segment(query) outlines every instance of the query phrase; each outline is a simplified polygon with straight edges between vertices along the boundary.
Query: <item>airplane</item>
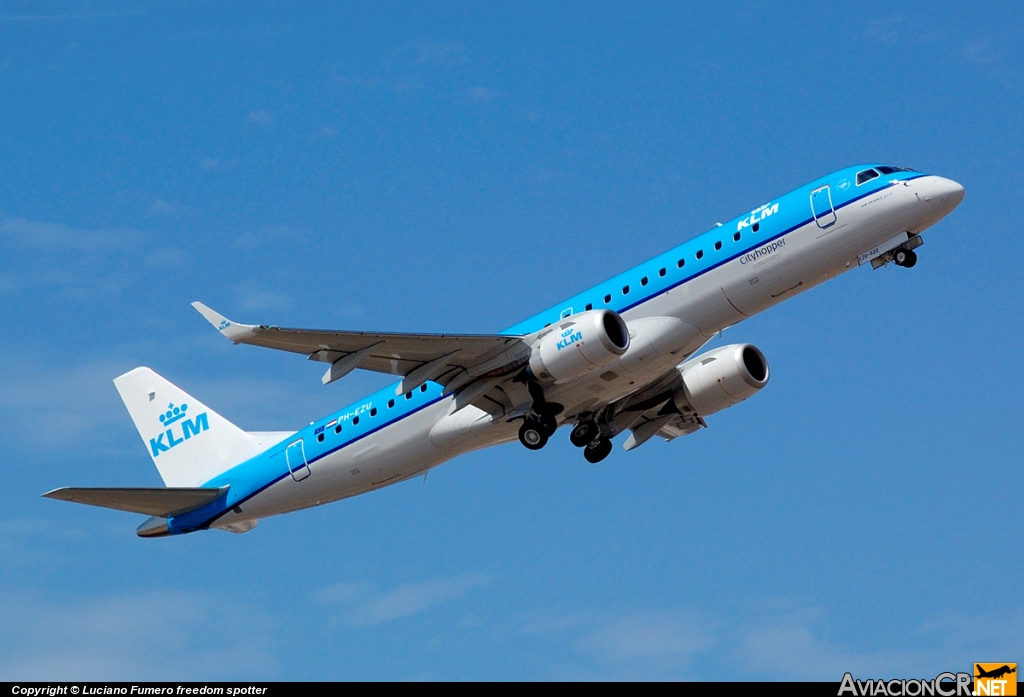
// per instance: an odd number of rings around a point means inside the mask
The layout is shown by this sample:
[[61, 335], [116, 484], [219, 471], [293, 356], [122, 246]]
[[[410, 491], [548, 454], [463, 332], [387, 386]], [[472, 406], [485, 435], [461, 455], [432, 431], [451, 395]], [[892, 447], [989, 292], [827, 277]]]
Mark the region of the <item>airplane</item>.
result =
[[1005, 664], [998, 668], [988, 671], [981, 668], [980, 665], [976, 664], [976, 678], [988, 678], [999, 679], [1008, 674], [1016, 672], [1015, 663], [1013, 668]]
[[149, 515], [136, 531], [140, 537], [164, 537], [213, 528], [242, 533], [254, 528], [260, 519], [344, 499], [415, 477], [461, 454], [518, 439], [527, 449], [540, 451], [561, 426], [571, 426], [569, 438], [590, 464], [602, 461], [612, 450], [612, 439], [628, 431], [623, 448], [633, 450], [656, 436], [670, 441], [708, 426], [705, 419], [758, 393], [771, 377], [764, 353], [747, 342], [700, 351], [725, 329], [855, 267], [915, 266], [922, 232], [949, 214], [964, 198], [964, 188], [955, 181], [901, 167], [870, 164], [842, 169], [759, 206], [609, 280], [549, 308], [497, 334], [418, 334], [295, 329], [235, 323], [198, 301], [192, 306], [230, 341], [300, 354], [327, 365], [321, 382], [329, 384], [360, 368], [401, 377], [399, 382], [291, 432], [246, 432], [146, 367], [135, 368], [113, 381], [166, 487], [147, 488], [58, 488], [45, 497]]

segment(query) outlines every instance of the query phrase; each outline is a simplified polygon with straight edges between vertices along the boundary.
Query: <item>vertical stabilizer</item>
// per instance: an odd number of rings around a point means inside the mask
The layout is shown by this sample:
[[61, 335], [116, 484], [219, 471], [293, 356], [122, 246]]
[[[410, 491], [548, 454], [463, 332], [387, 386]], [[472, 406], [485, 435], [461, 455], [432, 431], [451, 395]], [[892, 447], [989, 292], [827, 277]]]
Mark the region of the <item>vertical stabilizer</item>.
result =
[[233, 424], [148, 368], [139, 367], [114, 379], [114, 383], [166, 486], [171, 487], [196, 487], [261, 452], [260, 443]]

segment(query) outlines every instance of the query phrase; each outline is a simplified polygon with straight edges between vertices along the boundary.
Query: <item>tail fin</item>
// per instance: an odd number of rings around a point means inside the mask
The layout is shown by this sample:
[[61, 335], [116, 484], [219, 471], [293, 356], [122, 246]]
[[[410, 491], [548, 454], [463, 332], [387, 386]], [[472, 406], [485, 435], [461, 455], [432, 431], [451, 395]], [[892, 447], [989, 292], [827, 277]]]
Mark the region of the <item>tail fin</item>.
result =
[[148, 368], [139, 367], [114, 379], [114, 383], [166, 486], [171, 487], [196, 487], [259, 453], [263, 449], [261, 439], [248, 434]]

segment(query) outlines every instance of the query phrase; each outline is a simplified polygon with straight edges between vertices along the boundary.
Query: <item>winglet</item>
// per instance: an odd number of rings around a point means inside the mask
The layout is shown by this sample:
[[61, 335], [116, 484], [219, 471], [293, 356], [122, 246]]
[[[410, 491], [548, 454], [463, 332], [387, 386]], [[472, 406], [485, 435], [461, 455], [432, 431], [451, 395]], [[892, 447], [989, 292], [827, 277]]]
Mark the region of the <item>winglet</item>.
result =
[[248, 325], [232, 322], [222, 315], [200, 302], [192, 302], [192, 306], [224, 336], [237, 344], [255, 335], [258, 328], [256, 325]]

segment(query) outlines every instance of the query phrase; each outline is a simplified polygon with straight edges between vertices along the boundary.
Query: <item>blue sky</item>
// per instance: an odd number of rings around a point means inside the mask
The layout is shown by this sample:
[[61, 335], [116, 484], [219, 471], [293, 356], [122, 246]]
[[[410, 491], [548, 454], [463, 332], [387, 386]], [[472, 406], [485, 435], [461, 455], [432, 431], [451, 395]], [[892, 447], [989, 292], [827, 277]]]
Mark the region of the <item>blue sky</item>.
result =
[[[927, 677], [982, 661], [1024, 660], [1021, 483], [1021, 177], [1024, 48], [1020, 5], [921, 2], [820, 4], [540, 3], [251, 3], [9, 2], [0, 5], [0, 492], [0, 679], [88, 678], [219, 679], [839, 679], [848, 669], [860, 677]], [[709, 419], [709, 430], [587, 465], [562, 432], [539, 454], [512, 444], [462, 457], [420, 479], [329, 506], [268, 520], [241, 537], [216, 531], [163, 540], [136, 539], [138, 517], [38, 498], [57, 485], [155, 486], [161, 482], [110, 380], [137, 365], [149, 365], [247, 430], [293, 429], [387, 383], [382, 376], [357, 374], [323, 388], [318, 367], [298, 357], [225, 343], [188, 304], [198, 298], [241, 322], [390, 331], [495, 332], [828, 171], [869, 160], [956, 178], [967, 188], [964, 204], [926, 236], [916, 269], [855, 270], [727, 331], [724, 339], [758, 344], [772, 364], [772, 384], [751, 400]]]

